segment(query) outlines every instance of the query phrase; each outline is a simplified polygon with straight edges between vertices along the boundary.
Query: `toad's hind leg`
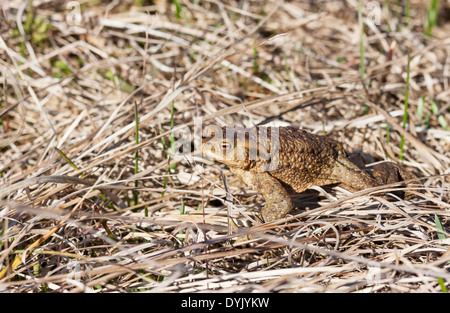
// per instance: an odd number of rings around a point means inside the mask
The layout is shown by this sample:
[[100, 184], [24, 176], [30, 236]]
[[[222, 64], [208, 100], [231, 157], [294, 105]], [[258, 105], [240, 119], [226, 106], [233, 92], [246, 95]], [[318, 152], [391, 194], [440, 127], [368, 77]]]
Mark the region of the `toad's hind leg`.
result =
[[334, 167], [331, 175], [342, 183], [358, 191], [368, 188], [375, 187], [381, 185], [367, 173], [362, 170], [352, 162], [346, 158], [338, 158]]

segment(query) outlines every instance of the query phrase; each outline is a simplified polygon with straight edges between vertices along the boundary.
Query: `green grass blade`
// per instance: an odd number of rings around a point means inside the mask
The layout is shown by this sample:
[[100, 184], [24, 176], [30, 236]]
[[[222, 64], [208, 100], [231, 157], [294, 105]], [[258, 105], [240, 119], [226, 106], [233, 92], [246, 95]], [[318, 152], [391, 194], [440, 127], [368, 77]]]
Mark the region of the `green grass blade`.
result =
[[[65, 153], [56, 147], [53, 148], [59, 153], [61, 157], [63, 157], [66, 162], [76, 170], [74, 171], [78, 171], [79, 169], [71, 160], [71, 159], [66, 156]], [[83, 175], [80, 176], [83, 177]]]
[[434, 27], [437, 23], [439, 6], [439, 0], [431, 0], [428, 7], [426, 25], [424, 33], [428, 36], [432, 36], [432, 31]]
[[253, 63], [253, 70], [256, 74], [259, 71], [258, 58], [257, 42], [256, 38], [253, 42], [254, 47], [253, 48], [253, 58], [254, 56]]
[[437, 215], [435, 213], [435, 224], [437, 229], [442, 231], [442, 232], [439, 232], [438, 230], [437, 234], [439, 239], [445, 239], [448, 237], [443, 233], [443, 230], [444, 232], [443, 227]]
[[180, 214], [183, 215], [185, 214], [185, 204], [183, 201], [180, 208]]
[[[138, 111], [137, 102], [135, 102], [134, 105], [135, 128], [135, 145], [137, 146], [139, 143], [139, 122]], [[138, 174], [139, 170], [138, 169], [138, 162], [139, 152], [137, 148], [135, 151], [135, 163], [134, 174]], [[133, 190], [134, 198], [133, 205], [137, 205], [138, 203], [138, 198], [139, 194], [138, 190]], [[135, 180], [134, 185], [137, 189], [138, 185], [138, 180]]]
[[[442, 240], [447, 238], [447, 236], [443, 233], [444, 230], [442, 225], [437, 215], [435, 213], [435, 222], [436, 228], [441, 231], [436, 231], [438, 232], [437, 233], [438, 238]], [[446, 288], [445, 282], [443, 278], [438, 278], [438, 282], [443, 293], [448, 293], [447, 286]]]
[[407, 27], [409, 27], [410, 9], [410, 2], [411, 1], [407, 0], [405, 4], [404, 11], [404, 25]]
[[[408, 51], [407, 73], [406, 84], [405, 94], [404, 107], [403, 122], [402, 126], [405, 130], [408, 117], [408, 112], [407, 114], [408, 107], [409, 95], [410, 75], [410, 62], [411, 58], [410, 55], [410, 51]], [[404, 147], [404, 142], [405, 140], [403, 134], [401, 137], [400, 152], [399, 159], [403, 161]]]
[[360, 32], [360, 71], [363, 82], [364, 81], [366, 74], [365, 66], [364, 61], [364, 29], [362, 13], [362, 0], [359, 0], [358, 13], [358, 17]]
[[422, 121], [424, 119], [425, 113], [425, 99], [423, 95], [422, 97], [420, 97], [418, 101], [417, 112], [417, 117], [419, 121]]
[[[175, 153], [175, 137], [174, 132], [171, 132], [170, 135], [170, 146], [172, 155], [176, 154]], [[172, 101], [171, 104], [171, 110], [170, 112], [171, 116], [170, 125], [170, 129], [173, 130], [174, 126], [174, 101]], [[175, 170], [176, 168], [176, 163], [174, 163], [171, 165], [171, 169]]]
[[442, 292], [444, 293], [448, 293], [447, 286], [446, 288], [445, 282], [443, 278], [438, 278], [438, 282], [440, 286]]

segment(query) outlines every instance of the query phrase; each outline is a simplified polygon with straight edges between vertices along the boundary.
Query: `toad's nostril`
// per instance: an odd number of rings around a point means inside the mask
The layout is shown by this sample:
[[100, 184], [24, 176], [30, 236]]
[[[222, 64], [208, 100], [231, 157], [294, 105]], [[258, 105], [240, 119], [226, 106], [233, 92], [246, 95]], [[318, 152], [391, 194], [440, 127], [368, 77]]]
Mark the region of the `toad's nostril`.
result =
[[202, 146], [201, 148], [203, 156], [209, 157], [208, 156], [215, 153], [215, 149], [214, 144], [213, 144], [210, 142], [205, 142]]

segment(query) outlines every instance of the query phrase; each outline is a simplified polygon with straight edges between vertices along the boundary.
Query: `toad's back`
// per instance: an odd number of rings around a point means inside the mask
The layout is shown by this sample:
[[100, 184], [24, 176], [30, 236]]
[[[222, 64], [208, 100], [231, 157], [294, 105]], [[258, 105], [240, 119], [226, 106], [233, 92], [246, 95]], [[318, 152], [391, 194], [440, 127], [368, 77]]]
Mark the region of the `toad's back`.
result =
[[[274, 128], [269, 127], [266, 129], [271, 147], [275, 146], [272, 141], [278, 139], [278, 151], [271, 151], [272, 157], [271, 161], [277, 160], [277, 165], [268, 173], [297, 192], [301, 192], [313, 185], [326, 185], [340, 182], [339, 177], [333, 177], [334, 168], [340, 157], [345, 157], [345, 153], [342, 147], [338, 142], [323, 136], [317, 135], [291, 127], [284, 127], [276, 128], [276, 133], [272, 131]], [[262, 165], [268, 161], [258, 159], [255, 163], [254, 170], [261, 171]]]

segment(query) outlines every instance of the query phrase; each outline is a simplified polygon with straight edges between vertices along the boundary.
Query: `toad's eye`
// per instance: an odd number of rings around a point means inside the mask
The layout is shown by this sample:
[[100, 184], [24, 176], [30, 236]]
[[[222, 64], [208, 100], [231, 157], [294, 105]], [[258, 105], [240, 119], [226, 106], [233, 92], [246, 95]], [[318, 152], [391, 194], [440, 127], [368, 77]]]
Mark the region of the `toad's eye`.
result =
[[231, 147], [231, 144], [228, 142], [223, 142], [222, 144], [221, 142], [221, 147], [223, 151], [223, 152], [227, 152]]

